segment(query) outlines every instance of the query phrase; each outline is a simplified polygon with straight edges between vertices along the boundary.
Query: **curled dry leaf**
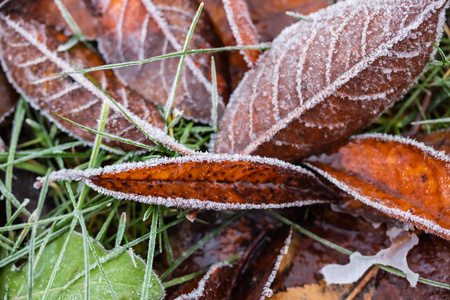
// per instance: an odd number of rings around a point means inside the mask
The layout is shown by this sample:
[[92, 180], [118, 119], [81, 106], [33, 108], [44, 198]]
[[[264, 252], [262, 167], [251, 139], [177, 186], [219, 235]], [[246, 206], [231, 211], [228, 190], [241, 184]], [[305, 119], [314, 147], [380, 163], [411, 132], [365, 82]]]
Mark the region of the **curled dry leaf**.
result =
[[[174, 52], [181, 51], [189, 28], [197, 9], [195, 1], [133, 0], [115, 0], [109, 1], [98, 1], [99, 8], [103, 13], [100, 22], [99, 48], [110, 63], [133, 61]], [[184, 112], [186, 117], [209, 123], [212, 123], [211, 80], [211, 54], [197, 54], [193, 56], [187, 56], [185, 62], [173, 105]], [[116, 74], [133, 89], [156, 104], [166, 104], [176, 73], [179, 59], [173, 58], [137, 66], [115, 69]], [[219, 46], [217, 38], [214, 34], [207, 18], [201, 16], [198, 22], [188, 49], [209, 48]], [[220, 94], [226, 95], [228, 89], [220, 58], [216, 57], [218, 64], [218, 88]], [[224, 108], [223, 100], [219, 99], [218, 106], [218, 116], [222, 115]]]
[[318, 153], [367, 125], [405, 92], [422, 71], [434, 52], [431, 41], [439, 43], [448, 0], [418, 1], [413, 3], [407, 0], [393, 2], [389, 0], [368, 1], [348, 0], [307, 16], [312, 22], [301, 21], [287, 28], [274, 40], [272, 49], [266, 52], [257, 63], [257, 67], [249, 72], [232, 95], [229, 106], [219, 128], [215, 144], [215, 153], [230, 153], [253, 154], [280, 158], [286, 160], [296, 160], [314, 153]]
[[[66, 42], [67, 38], [56, 31], [34, 20], [15, 14], [9, 16], [1, 15], [1, 38], [2, 62], [9, 79], [20, 93], [29, 101], [62, 128], [69, 131], [74, 135], [89, 142], [94, 142], [95, 135], [53, 116], [53, 111], [85, 126], [96, 129], [104, 101], [110, 101], [95, 85], [80, 74], [75, 74], [70, 77], [66, 76], [55, 76], [54, 73], [73, 71], [72, 65], [80, 68], [91, 67], [103, 64], [101, 58], [96, 54], [82, 45], [77, 46], [64, 53], [57, 53], [58, 46]], [[162, 131], [164, 124], [161, 116], [156, 107], [146, 102], [142, 97], [126, 88], [110, 71], [99, 71], [92, 74], [94, 79], [133, 116], [137, 115], [144, 122], [151, 123], [150, 127], [164, 135]], [[121, 114], [114, 105], [110, 103], [110, 109], [106, 126], [106, 132], [146, 144], [154, 144]], [[136, 147], [110, 140], [106, 144], [120, 147], [126, 150], [135, 150]]]
[[[83, 171], [75, 170], [64, 170], [53, 173], [50, 177], [51, 181], [68, 179], [79, 180], [85, 179], [88, 185], [99, 192], [113, 196], [119, 199], [129, 199], [141, 202], [176, 207], [214, 209], [218, 210], [229, 209], [250, 209], [277, 208], [308, 205], [332, 200], [333, 197], [327, 188], [311, 173], [301, 168], [273, 159], [262, 158], [254, 156], [222, 155], [203, 154], [199, 156], [191, 156], [169, 159], [165, 158], [152, 160], [140, 163], [130, 163]], [[39, 188], [42, 181], [36, 183]]]
[[353, 138], [346, 144], [318, 157], [307, 159], [311, 167], [344, 191], [365, 203], [393, 217], [413, 224], [417, 227], [445, 238], [450, 239], [450, 178], [450, 157], [423, 144], [404, 138], [374, 134]]

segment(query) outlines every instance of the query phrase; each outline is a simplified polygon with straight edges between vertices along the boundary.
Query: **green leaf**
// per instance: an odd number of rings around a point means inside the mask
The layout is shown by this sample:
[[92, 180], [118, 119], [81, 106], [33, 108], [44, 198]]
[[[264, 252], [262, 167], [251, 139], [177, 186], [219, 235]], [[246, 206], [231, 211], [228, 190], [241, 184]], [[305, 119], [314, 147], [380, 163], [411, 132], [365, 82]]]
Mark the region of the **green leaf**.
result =
[[[48, 299], [82, 299], [84, 294], [84, 279], [80, 274], [84, 269], [83, 244], [83, 237], [77, 233], [73, 233], [70, 238], [55, 279], [50, 291]], [[119, 299], [140, 299], [145, 272], [145, 264], [138, 256], [132, 255], [127, 251], [115, 258], [104, 262], [103, 267]], [[67, 233], [47, 245], [40, 258], [34, 270], [34, 282], [32, 294], [32, 299], [41, 299], [67, 235]], [[0, 270], [0, 299], [27, 299], [27, 263], [19, 269], [11, 264]], [[111, 295], [99, 269], [95, 268], [90, 273], [91, 299], [110, 299]], [[164, 291], [160, 282], [156, 275], [152, 272], [148, 294], [150, 299], [163, 299]], [[94, 242], [94, 247], [101, 260], [108, 252], [98, 243]], [[94, 257], [90, 252], [89, 262], [94, 265]]]

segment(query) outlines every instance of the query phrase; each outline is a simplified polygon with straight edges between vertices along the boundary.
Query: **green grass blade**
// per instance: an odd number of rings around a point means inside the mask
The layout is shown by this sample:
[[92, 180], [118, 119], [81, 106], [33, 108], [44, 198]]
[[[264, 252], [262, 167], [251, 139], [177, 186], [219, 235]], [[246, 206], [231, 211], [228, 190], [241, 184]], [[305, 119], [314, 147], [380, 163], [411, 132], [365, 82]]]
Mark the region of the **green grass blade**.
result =
[[146, 268], [144, 278], [143, 284], [142, 288], [141, 299], [144, 300], [148, 299], [149, 295], [148, 295], [150, 287], [150, 281], [152, 274], [153, 261], [154, 257], [154, 252], [156, 240], [157, 229], [158, 227], [159, 211], [157, 207], [153, 205], [152, 220], [150, 231], [148, 251]]

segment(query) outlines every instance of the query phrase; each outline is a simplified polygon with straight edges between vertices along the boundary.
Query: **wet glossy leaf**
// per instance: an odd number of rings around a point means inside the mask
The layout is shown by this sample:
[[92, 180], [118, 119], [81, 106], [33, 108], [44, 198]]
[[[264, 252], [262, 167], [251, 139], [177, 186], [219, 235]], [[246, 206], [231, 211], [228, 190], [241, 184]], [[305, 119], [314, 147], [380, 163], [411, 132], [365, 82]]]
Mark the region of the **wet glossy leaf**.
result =
[[[1, 16], [2, 35], [1, 40], [3, 65], [7, 68], [7, 75], [18, 91], [25, 96], [32, 105], [41, 109], [42, 113], [54, 120], [57, 125], [76, 136], [89, 142], [93, 142], [95, 135], [55, 117], [52, 113], [57, 113], [71, 120], [91, 128], [97, 129], [98, 121], [105, 96], [95, 85], [79, 73], [69, 76], [53, 76], [62, 71], [71, 71], [75, 68], [91, 67], [103, 64], [102, 58], [81, 44], [67, 52], [57, 53], [58, 46], [68, 41], [65, 36], [38, 22], [15, 14], [9, 16]], [[99, 71], [91, 75], [95, 80], [132, 115], [137, 115], [144, 122], [148, 121], [154, 129], [163, 135], [164, 124], [158, 110], [152, 105], [146, 102], [142, 97], [126, 88], [110, 71]], [[153, 144], [121, 114], [114, 105], [110, 103], [110, 110], [106, 127], [106, 132], [146, 144]], [[107, 144], [135, 151], [135, 147], [109, 140]]]
[[[131, 0], [114, 0], [112, 1], [98, 1], [98, 5], [103, 14], [101, 20], [99, 47], [106, 57], [108, 61], [114, 63], [139, 60], [172, 52], [181, 51], [190, 25], [197, 9], [197, 5], [193, 1]], [[210, 65], [211, 59], [210, 53], [186, 57], [180, 82], [177, 89], [173, 106], [183, 111], [187, 117], [205, 122], [211, 123], [212, 104], [210, 94], [212, 90]], [[116, 69], [116, 74], [133, 89], [155, 104], [165, 104], [175, 77], [179, 59], [171, 58], [148, 64], [131, 67]], [[202, 15], [193, 34], [189, 49], [209, 48], [219, 46], [218, 42], [206, 18]], [[218, 82], [218, 87], [221, 94], [227, 94], [227, 84], [223, 73], [221, 60], [218, 55], [215, 60], [219, 63]], [[223, 113], [224, 105], [221, 99], [218, 104], [219, 117]]]
[[215, 144], [215, 153], [228, 153], [255, 154], [290, 160], [296, 160], [313, 153], [319, 153], [334, 143], [347, 137], [368, 124], [394, 101], [399, 98], [421, 73], [435, 49], [429, 41], [438, 42], [445, 15], [446, 0], [423, 1], [413, 4], [409, 1], [365, 1], [352, 0], [342, 2], [308, 16], [311, 22], [301, 21], [287, 28], [273, 41], [272, 48], [261, 57], [256, 67], [248, 73], [232, 95], [228, 109], [221, 123]]
[[397, 219], [414, 224], [417, 227], [445, 238], [450, 239], [450, 187], [450, 157], [429, 147], [415, 141], [402, 138], [379, 135], [367, 135], [353, 138], [346, 144], [318, 157], [308, 160], [315, 169], [334, 184], [357, 199]]
[[55, 173], [50, 177], [51, 181], [66, 179], [80, 180], [85, 179], [88, 185], [99, 192], [110, 195], [120, 199], [128, 199], [146, 203], [151, 203], [171, 207], [202, 208], [219, 210], [226, 209], [248, 209], [277, 208], [308, 205], [332, 200], [333, 196], [327, 188], [311, 173], [299, 167], [273, 159], [268, 159], [252, 156], [240, 156], [203, 154], [198, 156], [156, 159], [140, 163], [130, 163], [83, 171], [75, 170], [65, 170]]
[[[84, 295], [84, 277], [79, 276], [84, 269], [83, 244], [83, 237], [76, 233], [71, 235], [63, 256], [60, 269], [57, 273], [48, 295], [48, 299], [82, 299]], [[145, 272], [145, 263], [137, 256], [131, 256], [127, 251], [115, 258], [103, 263], [103, 267], [119, 299], [141, 299], [142, 285]], [[47, 245], [37, 263], [35, 269], [33, 295], [37, 298], [42, 297], [59, 255], [68, 234], [65, 234]], [[3, 268], [0, 274], [0, 295], [9, 299], [27, 299], [27, 263], [19, 269], [12, 265]], [[111, 295], [99, 269], [95, 268], [90, 273], [90, 293], [92, 299], [111, 299]], [[164, 291], [158, 278], [152, 272], [150, 295], [149, 299], [163, 299]], [[109, 253], [98, 243], [94, 243], [95, 250], [101, 259]], [[96, 262], [91, 252], [89, 260], [91, 265]]]

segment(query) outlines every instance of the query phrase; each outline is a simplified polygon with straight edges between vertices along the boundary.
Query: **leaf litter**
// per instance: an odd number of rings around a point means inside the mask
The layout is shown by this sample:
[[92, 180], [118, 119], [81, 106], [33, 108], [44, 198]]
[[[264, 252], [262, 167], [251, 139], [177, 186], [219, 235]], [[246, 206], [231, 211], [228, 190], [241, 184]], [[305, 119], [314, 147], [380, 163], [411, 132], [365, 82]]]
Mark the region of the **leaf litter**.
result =
[[[368, 8], [377, 8], [387, 1], [376, 1], [372, 7], [370, 3], [357, 6], [360, 2], [350, 0], [339, 4], [319, 13], [311, 15], [312, 24], [308, 25], [302, 24], [306, 31], [310, 30], [313, 36], [306, 45], [312, 49], [318, 45], [313, 41], [323, 39], [330, 41], [330, 48], [318, 52], [323, 56], [317, 56], [322, 60], [323, 64], [318, 80], [322, 83], [317, 86], [307, 78], [301, 78], [306, 67], [317, 68], [313, 63], [308, 65], [310, 58], [307, 53], [297, 57], [304, 62], [297, 64], [298, 71], [294, 72], [299, 80], [292, 81], [297, 84], [296, 91], [284, 91], [282, 84], [286, 76], [280, 73], [286, 70], [282, 62], [288, 59], [291, 53], [281, 51], [281, 55], [274, 50], [270, 50], [260, 58], [255, 69], [249, 72], [233, 95], [234, 99], [228, 111], [235, 106], [235, 112], [245, 111], [232, 104], [248, 97], [250, 117], [248, 125], [246, 119], [241, 120], [245, 129], [235, 130], [241, 135], [250, 135], [250, 140], [245, 141], [244, 150], [235, 152], [248, 153], [279, 157], [293, 161], [311, 154], [307, 148], [316, 148], [318, 153], [335, 142], [343, 139], [369, 122], [400, 96], [422, 71], [425, 64], [434, 50], [425, 40], [438, 41], [440, 36], [439, 30], [435, 30], [436, 26], [439, 28], [443, 21], [443, 8], [448, 4], [444, 1], [422, 2], [409, 11], [394, 7], [392, 11], [370, 10]], [[285, 181], [281, 183], [281, 190], [293, 189], [290, 185], [297, 176], [305, 180], [298, 180], [293, 186], [303, 184], [308, 188], [301, 193], [311, 196], [307, 190], [315, 186], [321, 188], [317, 193], [322, 201], [336, 200], [342, 196], [325, 187], [318, 178], [310, 172], [295, 166], [277, 161], [243, 155], [237, 156], [229, 155], [230, 151], [226, 150], [225, 155], [207, 154], [197, 154], [197, 156], [174, 159], [161, 159], [151, 163], [117, 165], [119, 172], [112, 167], [82, 171], [71, 171], [56, 173], [52, 179], [83, 179], [92, 182], [103, 176], [103, 184], [108, 185], [109, 191], [97, 186], [102, 192], [125, 198], [144, 201], [148, 200], [159, 205], [165, 199], [169, 200], [168, 205], [187, 207], [200, 207], [216, 209], [281, 207], [299, 205], [295, 200], [300, 198], [294, 194], [293, 200], [285, 200], [275, 204], [238, 202], [227, 203], [226, 199], [219, 195], [215, 203], [208, 199], [202, 203], [186, 197], [172, 199], [174, 192], [191, 195], [192, 191], [184, 191], [185, 183], [180, 185], [182, 189], [174, 188], [178, 179], [186, 180], [190, 176], [194, 177], [194, 186], [203, 180], [202, 173], [206, 170], [212, 171], [237, 168], [229, 164], [232, 162], [241, 167], [249, 162], [252, 167], [245, 166], [243, 173], [248, 172], [249, 177], [257, 173], [256, 181], [249, 180], [253, 185], [260, 184], [259, 179], [266, 177], [263, 186], [272, 180], [277, 181], [281, 176]], [[144, 173], [158, 173], [156, 180], [162, 178], [170, 183], [161, 196], [145, 195], [134, 196], [133, 189], [128, 190], [127, 183], [119, 182], [122, 175], [133, 180]], [[287, 128], [298, 119], [304, 128], [298, 132], [294, 130], [295, 142], [279, 140], [279, 133], [285, 132], [282, 125], [272, 133], [262, 138], [253, 125], [267, 122], [268, 117], [263, 114], [272, 112], [276, 122], [286, 124]], [[444, 169], [448, 168], [448, 157], [444, 154], [411, 141], [384, 137], [385, 140], [400, 142], [417, 150], [417, 156], [425, 156], [438, 161], [445, 162]], [[283, 154], [283, 150], [301, 143], [308, 134], [308, 128], [315, 128], [315, 139], [322, 144], [311, 146], [305, 145], [304, 152]], [[161, 30], [167, 32], [174, 28], [164, 23], [166, 21], [152, 1], [144, 0], [143, 4], [156, 20]], [[349, 53], [344, 50], [334, 51], [334, 49], [346, 49], [345, 39], [338, 37], [347, 34], [353, 30], [362, 42], [355, 53]], [[441, 235], [447, 229], [439, 225], [437, 230], [423, 215], [419, 213], [418, 219], [407, 217], [418, 227]], [[294, 113], [289, 112], [293, 95], [311, 92], [314, 88], [318, 89], [320, 95], [312, 100], [300, 97], [300, 109], [294, 108]], [[231, 186], [236, 185], [236, 180], [227, 178], [236, 172], [227, 170], [222, 174], [216, 174], [208, 178], [213, 185], [217, 185], [217, 180], [222, 180], [229, 192]], [[217, 141], [233, 149], [236, 136], [227, 136], [220, 127]], [[351, 114], [358, 117], [358, 122], [342, 126], [346, 121], [341, 118], [345, 107], [349, 105]], [[322, 105], [323, 111], [334, 111], [336, 120], [318, 118], [322, 112], [316, 108]], [[282, 39], [298, 25], [294, 25], [277, 38], [274, 49], [281, 49]], [[382, 42], [369, 50], [365, 42], [376, 36]], [[340, 26], [331, 29], [322, 27], [331, 20], [340, 22]], [[279, 95], [287, 95], [291, 98], [284, 104], [277, 103]], [[266, 80], [272, 70], [276, 76], [275, 83]], [[157, 140], [167, 141], [164, 132], [157, 133]], [[361, 83], [376, 75], [372, 83], [365, 85]], [[271, 289], [271, 283], [266, 283], [263, 290], [267, 292]], [[382, 84], [378, 91], [373, 85], [390, 81], [387, 85]], [[277, 63], [273, 64], [269, 59], [270, 55], [275, 55]], [[391, 22], [386, 30], [372, 30], [386, 27], [384, 22]], [[181, 145], [169, 139], [174, 149]], [[193, 151], [181, 150], [183, 154], [193, 155]], [[342, 10], [348, 12], [349, 18], [342, 17]], [[301, 204], [319, 203], [308, 199]], [[181, 168], [166, 168], [171, 165], [180, 164]], [[221, 136], [225, 135], [231, 141], [221, 141]], [[294, 44], [289, 51], [295, 52], [298, 45]], [[389, 203], [388, 208], [382, 205], [381, 210], [392, 210]], [[226, 127], [231, 123], [226, 120], [221, 123]], [[408, 271], [407, 266], [399, 265], [400, 269]], [[273, 198], [276, 192], [270, 191], [269, 196]], [[314, 74], [309, 68], [304, 74]], [[401, 77], [406, 77], [408, 81], [400, 82]], [[282, 269], [284, 264], [279, 262], [276, 264]], [[258, 171], [249, 170], [256, 165]], [[360, 13], [366, 18], [356, 18]], [[435, 210], [430, 213], [436, 219]], [[207, 283], [213, 272], [209, 276], [203, 283]], [[340, 107], [339, 101], [347, 103]], [[263, 171], [258, 173], [261, 166], [264, 166]], [[115, 186], [119, 186], [119, 192], [115, 191]], [[120, 194], [122, 190], [127, 190], [126, 194]], [[111, 173], [106, 175], [103, 170], [107, 170]], [[324, 173], [312, 168], [318, 173], [324, 175]], [[347, 125], [352, 128], [345, 132]], [[413, 46], [405, 44], [413, 41]], [[289, 45], [287, 38], [284, 46]], [[326, 90], [319, 91], [324, 85]], [[403, 12], [406, 17], [399, 17]], [[250, 202], [259, 200], [251, 198]], [[265, 281], [256, 280], [261, 284]], [[386, 96], [386, 101], [380, 101]], [[262, 137], [266, 134], [263, 129]], [[275, 277], [270, 273], [269, 278]], [[394, 81], [396, 85], [389, 85]], [[310, 165], [314, 158], [309, 160]], [[278, 89], [277, 84], [283, 88]], [[140, 191], [144, 189], [134, 188]], [[211, 194], [217, 194], [214, 190]], [[425, 12], [420, 11], [425, 8]]]

